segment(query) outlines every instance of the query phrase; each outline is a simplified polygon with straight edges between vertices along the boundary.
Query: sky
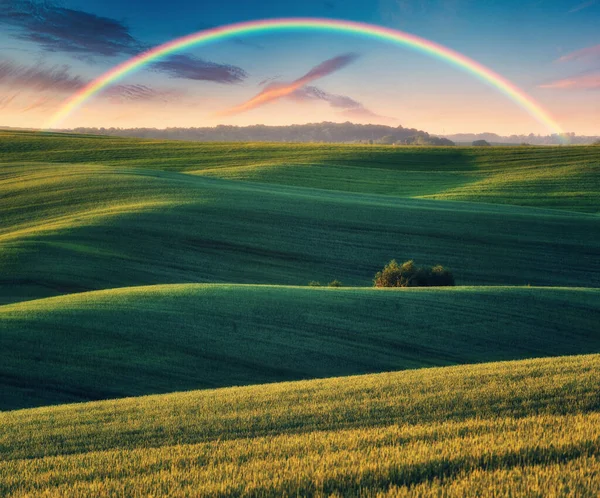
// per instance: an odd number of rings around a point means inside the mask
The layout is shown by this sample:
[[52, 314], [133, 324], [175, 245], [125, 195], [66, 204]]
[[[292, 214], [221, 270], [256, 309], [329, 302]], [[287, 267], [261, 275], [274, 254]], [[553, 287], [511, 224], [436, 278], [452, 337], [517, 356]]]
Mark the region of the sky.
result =
[[[536, 101], [565, 131], [583, 135], [600, 135], [600, 0], [412, 0], [308, 0], [286, 2], [271, 0], [223, 0], [217, 3], [200, 0], [0, 0], [0, 126], [42, 128], [73, 94], [116, 65], [155, 46], [194, 32], [243, 21], [292, 17], [316, 17], [364, 22], [407, 32], [451, 48], [500, 74]], [[219, 125], [282, 125], [324, 121], [374, 123], [417, 128], [435, 134], [494, 132], [500, 134], [548, 134], [553, 131], [495, 88], [451, 64], [412, 49], [351, 34], [332, 33], [326, 30], [306, 30], [234, 37], [211, 44], [191, 47], [150, 63], [104, 89], [67, 116], [59, 127], [198, 127]]]

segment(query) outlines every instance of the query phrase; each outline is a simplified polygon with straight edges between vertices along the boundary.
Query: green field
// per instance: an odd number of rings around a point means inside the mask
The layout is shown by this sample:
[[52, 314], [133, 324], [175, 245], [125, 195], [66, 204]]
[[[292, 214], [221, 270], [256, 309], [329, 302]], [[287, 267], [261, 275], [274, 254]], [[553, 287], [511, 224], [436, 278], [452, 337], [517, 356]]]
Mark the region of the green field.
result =
[[600, 213], [600, 152], [596, 146], [550, 147], [411, 147], [322, 144], [209, 143], [182, 142], [52, 134], [37, 134], [0, 131], [0, 151], [2, 162], [11, 163], [38, 162], [66, 164], [102, 164], [120, 168], [141, 168], [210, 176], [222, 178], [354, 192], [519, 205]]
[[[597, 496], [600, 491], [600, 376], [600, 147], [395, 147], [354, 145], [189, 143], [0, 130], [0, 412], [0, 496], [189, 496], [204, 495], [443, 496], [485, 495], [514, 496]], [[454, 272], [457, 288], [373, 289], [372, 276], [393, 258], [423, 265], [443, 264]], [[341, 279], [343, 288], [308, 287], [309, 281], [327, 282]]]
[[123, 289], [70, 295], [0, 307], [0, 389], [4, 394], [0, 409], [99, 399], [192, 389], [345, 375], [423, 367], [595, 352], [600, 351], [600, 289], [461, 287], [451, 290], [417, 290], [349, 289], [191, 284]]
[[[51, 145], [59, 149], [11, 153], [12, 139], [4, 137], [0, 185], [0, 208], [4, 216], [0, 232], [0, 302], [8, 303], [67, 293], [141, 285], [206, 282], [306, 285], [311, 279], [325, 282], [336, 279], [353, 286], [370, 286], [373, 275], [391, 259], [414, 259], [421, 264], [443, 264], [453, 269], [459, 285], [524, 285], [600, 287], [600, 219], [597, 214], [466, 202], [450, 202], [207, 178], [176, 171], [171, 163], [192, 160], [193, 153], [201, 160], [219, 165], [219, 152], [224, 162], [232, 160], [222, 144], [208, 145], [150, 142], [150, 152], [159, 158], [158, 146], [166, 158], [162, 169], [150, 159], [125, 160], [124, 154], [146, 156], [145, 141], [98, 138], [57, 138], [42, 136], [15, 143], [24, 149]], [[288, 146], [292, 158], [297, 151], [334, 157], [342, 147]], [[408, 148], [409, 158], [420, 154], [431, 163], [439, 152], [433, 149]], [[380, 154], [389, 161], [402, 161], [402, 149], [389, 147]], [[586, 188], [598, 198], [600, 175], [595, 175], [595, 182], [586, 182]], [[591, 151], [595, 148], [536, 149], [543, 155], [550, 151]], [[270, 146], [258, 146], [255, 161], [265, 160]], [[63, 150], [60, 144], [90, 148], [88, 154], [76, 148]], [[363, 178], [369, 179], [373, 168], [365, 166]], [[366, 148], [349, 147], [345, 154]], [[403, 172], [396, 171], [399, 186]], [[281, 153], [285, 146], [271, 146]], [[80, 163], [73, 162], [80, 153]]]
[[193, 392], [0, 413], [0, 495], [13, 497], [42, 496], [222, 496], [227, 494], [251, 496], [344, 496], [355, 495], [424, 496], [507, 495], [596, 497], [600, 491], [600, 397], [600, 355], [572, 357], [409, 371], [405, 372]]

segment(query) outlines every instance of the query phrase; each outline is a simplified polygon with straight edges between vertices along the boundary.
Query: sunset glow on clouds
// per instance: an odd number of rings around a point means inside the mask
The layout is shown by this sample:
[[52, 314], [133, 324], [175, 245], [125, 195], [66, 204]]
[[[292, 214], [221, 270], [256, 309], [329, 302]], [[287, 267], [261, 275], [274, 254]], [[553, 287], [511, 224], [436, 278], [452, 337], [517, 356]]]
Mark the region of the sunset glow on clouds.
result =
[[299, 78], [290, 83], [271, 82], [267, 84], [266, 88], [253, 98], [239, 105], [218, 113], [219, 116], [230, 116], [251, 110], [279, 99], [295, 95], [297, 99], [301, 100], [302, 90], [310, 83], [326, 76], [341, 69], [351, 63], [357, 58], [357, 54], [344, 54], [325, 61], [314, 67], [307, 73]]
[[[421, 2], [419, 9], [408, 9], [394, 1], [369, 2], [358, 0], [330, 3], [308, 0], [301, 5], [251, 0], [206, 8], [197, 2], [175, 0], [167, 5], [158, 1], [70, 0], [61, 2], [25, 0], [0, 0], [0, 126], [40, 127], [72, 93], [117, 64], [150, 47], [198, 30], [200, 25], [217, 26], [242, 20], [278, 16], [333, 16], [397, 27], [454, 48], [500, 73], [538, 101], [566, 130], [584, 134], [600, 134], [597, 116], [600, 110], [600, 36], [595, 28], [600, 22], [600, 4], [571, 2], [547, 3], [542, 10], [537, 1], [517, 8], [538, 21], [520, 27], [509, 11], [517, 7], [481, 5], [475, 9], [466, 2], [454, 1], [451, 12], [439, 2]], [[313, 35], [241, 37], [199, 49], [170, 55], [102, 91], [69, 118], [65, 126], [146, 127], [270, 124], [287, 124], [324, 121], [369, 122], [420, 128], [433, 133], [492, 131], [505, 134], [534, 132], [544, 134], [549, 131], [508, 100], [480, 82], [428, 57], [366, 39], [323, 34]], [[564, 30], [549, 29], [560, 18]], [[504, 37], [509, 22], [514, 37]], [[519, 37], [533, 41], [518, 44]]]
[[559, 58], [556, 62], [563, 63], [563, 67], [570, 67], [574, 63], [584, 64], [584, 67], [589, 69], [588, 71], [570, 76], [546, 83], [540, 84], [540, 88], [559, 90], [600, 90], [600, 44], [573, 51]]
[[558, 89], [569, 90], [567, 89], [580, 90], [580, 89], [587, 90], [600, 90], [600, 72], [594, 74], [590, 74], [572, 77], [540, 85], [540, 88]]
[[589, 47], [586, 47], [582, 49], [574, 51], [559, 58], [557, 62], [563, 62], [572, 61], [580, 59], [591, 58], [593, 57], [600, 58], [600, 44]]

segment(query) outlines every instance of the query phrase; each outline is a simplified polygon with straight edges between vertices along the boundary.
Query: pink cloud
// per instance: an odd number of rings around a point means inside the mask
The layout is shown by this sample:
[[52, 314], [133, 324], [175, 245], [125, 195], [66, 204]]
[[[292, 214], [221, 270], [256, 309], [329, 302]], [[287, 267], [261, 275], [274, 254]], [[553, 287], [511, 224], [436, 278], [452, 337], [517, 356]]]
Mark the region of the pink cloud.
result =
[[314, 67], [306, 74], [290, 83], [271, 83], [262, 91], [257, 95], [249, 100], [239, 105], [219, 113], [218, 116], [230, 116], [251, 110], [282, 98], [290, 96], [311, 82], [338, 71], [352, 62], [357, 58], [357, 55], [351, 53], [338, 56], [325, 61]]
[[573, 77], [555, 81], [545, 84], [539, 85], [540, 88], [570, 90], [593, 90], [600, 89], [600, 73], [595, 73], [586, 75]]
[[583, 58], [592, 57], [600, 57], [600, 45], [595, 45], [578, 50], [565, 55], [559, 58], [556, 62], [564, 62], [576, 60]]

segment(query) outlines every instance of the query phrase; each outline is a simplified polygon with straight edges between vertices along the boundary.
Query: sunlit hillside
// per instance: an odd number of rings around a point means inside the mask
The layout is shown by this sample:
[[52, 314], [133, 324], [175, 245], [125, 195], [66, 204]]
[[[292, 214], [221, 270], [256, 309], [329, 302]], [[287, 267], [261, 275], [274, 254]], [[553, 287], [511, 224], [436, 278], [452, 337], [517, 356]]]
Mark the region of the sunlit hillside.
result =
[[220, 496], [227, 495], [262, 496], [337, 496], [360, 495], [419, 496], [453, 496], [503, 494], [526, 496], [596, 496], [600, 491], [600, 452], [599, 355], [420, 370], [365, 376], [193, 392], [0, 413], [0, 495], [23, 497], [32, 495], [104, 497], [118, 495]]

